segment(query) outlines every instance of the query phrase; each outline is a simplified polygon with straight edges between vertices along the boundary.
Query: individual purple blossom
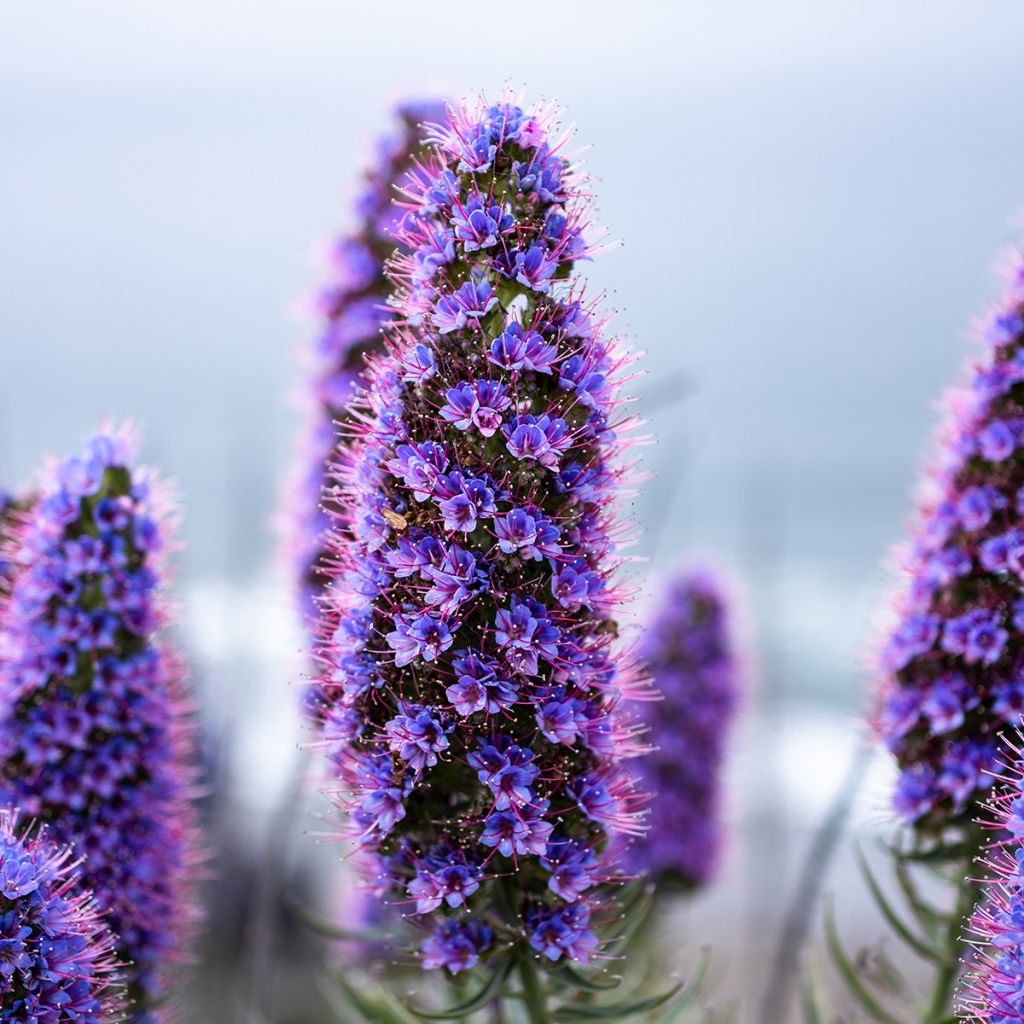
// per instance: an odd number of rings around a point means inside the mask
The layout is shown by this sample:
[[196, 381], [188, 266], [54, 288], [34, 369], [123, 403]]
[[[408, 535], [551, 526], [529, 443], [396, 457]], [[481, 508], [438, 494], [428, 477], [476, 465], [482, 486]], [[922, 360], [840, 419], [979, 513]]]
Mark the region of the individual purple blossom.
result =
[[558, 348], [546, 341], [538, 331], [523, 328], [518, 322], [512, 321], [491, 343], [488, 359], [493, 364], [506, 370], [513, 371], [527, 370], [537, 373], [551, 374], [554, 362], [558, 357]]
[[438, 763], [438, 758], [450, 745], [446, 734], [451, 730], [444, 719], [433, 709], [415, 705], [403, 705], [402, 712], [386, 723], [385, 728], [390, 748], [400, 760], [416, 773], [433, 766]]
[[83, 887], [73, 849], [54, 845], [45, 831], [25, 830], [17, 812], [0, 809], [0, 1021], [16, 1024], [73, 1021], [83, 1024], [113, 1024], [124, 1019], [125, 995], [123, 980], [117, 969], [114, 938], [99, 913], [93, 898]]
[[[400, 105], [395, 112], [396, 129], [378, 142], [375, 160], [365, 174], [355, 202], [355, 226], [332, 246], [326, 280], [315, 300], [316, 334], [311, 348], [305, 424], [295, 462], [297, 478], [289, 489], [284, 519], [290, 564], [294, 564], [300, 613], [305, 621], [316, 615], [316, 601], [325, 586], [325, 540], [331, 521], [333, 501], [324, 491], [329, 466], [342, 434], [366, 355], [384, 348], [383, 330], [392, 326], [395, 314], [386, 307], [391, 287], [383, 269], [399, 244], [396, 232], [405, 211], [395, 202], [395, 187], [425, 152], [420, 123], [444, 116], [440, 102], [426, 101]], [[431, 350], [422, 346], [407, 353], [403, 365], [406, 380], [420, 385], [434, 373]], [[428, 278], [455, 256], [452, 239], [440, 237], [423, 257], [421, 270]]]
[[647, 871], [658, 882], [692, 888], [706, 884], [714, 871], [722, 841], [721, 802], [722, 776], [729, 729], [741, 694], [741, 674], [735, 649], [734, 613], [726, 586], [709, 570], [685, 568], [670, 576], [644, 633], [642, 650], [661, 699], [640, 704], [639, 711], [650, 727], [651, 752], [637, 762], [646, 787], [656, 794], [652, 804], [650, 829], [630, 853], [635, 868]]
[[409, 179], [399, 253], [391, 264], [398, 321], [387, 356], [373, 360], [352, 421], [355, 440], [338, 454], [331, 493], [338, 510], [317, 659], [323, 666], [312, 700], [340, 803], [366, 877], [387, 904], [423, 924], [422, 965], [457, 973], [516, 948], [546, 960], [588, 960], [599, 948], [590, 910], [612, 920], [628, 841], [643, 831], [645, 798], [627, 765], [647, 748], [623, 696], [643, 696], [649, 684], [631, 647], [618, 639], [620, 540], [627, 538], [619, 507], [630, 471], [625, 456], [634, 419], [624, 412], [622, 386], [631, 360], [605, 332], [606, 322], [584, 298], [572, 263], [586, 254], [587, 194], [539, 116], [504, 103], [450, 111], [448, 122], [430, 127], [434, 150]]
[[1024, 278], [1015, 270], [998, 308], [989, 318], [980, 352], [972, 359], [965, 380], [948, 395], [933, 465], [928, 469], [910, 540], [898, 557], [903, 574], [895, 601], [896, 620], [880, 646], [880, 679], [873, 717], [875, 731], [895, 757], [901, 776], [894, 799], [899, 814], [921, 833], [936, 834], [949, 825], [968, 825], [992, 784], [990, 771], [1000, 753], [994, 738], [1019, 701], [1015, 685], [1024, 664], [1021, 593], [1024, 577], [1024, 533], [1020, 525], [1020, 496], [1024, 481], [1024, 461], [1020, 457], [1024, 418], [1019, 388], [1024, 331], [1018, 330], [1024, 305]]
[[80, 456], [62, 461], [42, 484], [8, 555], [17, 565], [13, 585], [0, 615], [0, 800], [47, 824], [54, 843], [72, 846], [81, 860], [81, 876], [117, 940], [117, 957], [123, 963], [133, 1021], [149, 1023], [168, 1019], [177, 985], [176, 971], [199, 921], [194, 889], [201, 854], [194, 801], [196, 768], [193, 707], [181, 661], [164, 638], [163, 554], [171, 544], [161, 481], [133, 467], [133, 446], [127, 435], [102, 433], [89, 440]]
[[467, 253], [496, 245], [500, 235], [513, 226], [514, 220], [511, 214], [499, 204], [489, 202], [486, 198], [474, 193], [469, 198], [464, 207], [456, 207], [452, 213], [451, 223], [454, 229], [454, 235], [462, 244], [463, 251]]
[[529, 919], [529, 944], [550, 961], [557, 961], [565, 957], [587, 963], [597, 948], [597, 941], [590, 929], [590, 913], [588, 907], [578, 901], [554, 911], [546, 908], [535, 911]]
[[470, 649], [457, 652], [458, 656], [453, 661], [452, 665], [457, 681], [446, 688], [446, 696], [456, 711], [464, 718], [479, 712], [494, 714], [508, 709], [516, 702], [517, 690], [513, 682], [499, 673], [499, 665], [496, 661]]
[[508, 451], [518, 460], [532, 460], [549, 469], [558, 470], [563, 454], [572, 446], [573, 440], [569, 426], [563, 418], [546, 415], [539, 417], [528, 415], [517, 417], [506, 429]]
[[445, 529], [452, 532], [472, 533], [477, 529], [478, 520], [482, 517], [491, 518], [496, 512], [496, 494], [486, 479], [455, 473], [439, 481], [441, 492], [438, 508], [443, 517]]
[[432, 934], [424, 941], [422, 949], [422, 963], [425, 968], [443, 968], [454, 974], [470, 969], [478, 964], [480, 956], [487, 952], [493, 941], [492, 931], [487, 925], [473, 920], [464, 921], [449, 919], [440, 922]]
[[492, 436], [502, 423], [502, 414], [513, 404], [507, 386], [496, 381], [485, 379], [473, 383], [465, 382], [447, 392], [446, 400], [440, 411], [441, 416], [462, 431], [474, 426], [486, 437]]
[[387, 642], [395, 651], [395, 667], [401, 667], [419, 658], [433, 662], [454, 643], [452, 628], [443, 618], [431, 612], [425, 611], [407, 621], [402, 615], [395, 618], [395, 629], [387, 635]]
[[415, 864], [415, 876], [408, 884], [409, 895], [416, 900], [416, 913], [421, 914], [430, 913], [444, 903], [451, 908], [462, 906], [479, 888], [484, 873], [479, 865], [467, 861], [464, 854], [444, 850], [433, 852], [422, 858]]
[[469, 281], [453, 292], [442, 296], [438, 301], [432, 315], [432, 322], [442, 335], [466, 327], [470, 322], [477, 321], [493, 308], [498, 300], [494, 293], [492, 285], [485, 281]]

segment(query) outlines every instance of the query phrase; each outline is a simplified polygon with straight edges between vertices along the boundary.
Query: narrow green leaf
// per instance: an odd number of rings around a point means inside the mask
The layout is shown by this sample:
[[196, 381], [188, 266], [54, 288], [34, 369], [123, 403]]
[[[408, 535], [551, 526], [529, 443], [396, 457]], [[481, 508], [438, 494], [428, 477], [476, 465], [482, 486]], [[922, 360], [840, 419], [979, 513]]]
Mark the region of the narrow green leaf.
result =
[[800, 1004], [804, 1013], [804, 1024], [827, 1024], [828, 1019], [827, 1002], [822, 991], [823, 986], [816, 956], [808, 959], [808, 964], [800, 988]]
[[592, 992], [601, 992], [613, 990], [621, 985], [623, 978], [618, 975], [607, 975], [602, 976], [584, 973], [570, 963], [564, 963], [554, 974], [560, 980], [568, 982], [569, 986]]
[[856, 997], [861, 1006], [880, 1024], [903, 1024], [898, 1019], [887, 1011], [867, 988], [850, 962], [837, 934], [831, 901], [827, 901], [825, 912], [825, 925], [827, 945], [832, 959], [852, 995]]
[[666, 992], [659, 995], [632, 1002], [620, 1003], [607, 1006], [567, 1006], [559, 1008], [552, 1016], [552, 1020], [556, 1022], [587, 1021], [611, 1021], [656, 1009], [672, 999], [683, 988], [681, 983]]
[[805, 973], [801, 987], [801, 1002], [804, 1024], [826, 1024], [819, 1001], [819, 994], [816, 982], [809, 973]]
[[856, 854], [861, 873], [882, 915], [899, 937], [922, 958], [934, 963], [939, 963], [941, 959], [940, 955], [922, 939], [913, 933], [900, 917], [886, 897], [861, 850], [857, 847]]
[[511, 958], [506, 957], [496, 965], [490, 977], [478, 992], [460, 1004], [440, 1011], [427, 1011], [408, 1004], [409, 1011], [419, 1018], [430, 1021], [459, 1020], [464, 1018], [484, 1007], [498, 996], [511, 968], [512, 962]]
[[697, 969], [679, 996], [658, 1020], [656, 1024], [678, 1024], [685, 1012], [692, 1007], [697, 1000], [702, 995], [705, 981], [709, 971], [711, 959], [709, 950], [704, 949]]
[[902, 859], [913, 863], [928, 864], [944, 864], [962, 860], [972, 851], [969, 845], [963, 841], [954, 843], [938, 845], [926, 850], [918, 850], [906, 851], [901, 854]]
[[[321, 991], [331, 1010], [338, 1024], [404, 1024], [400, 1018], [390, 1016], [385, 1008], [376, 1006], [376, 1001], [362, 996], [342, 977], [335, 978], [338, 987], [326, 979], [321, 979], [320, 984]], [[345, 997], [338, 991], [339, 986]]]
[[944, 915], [921, 898], [910, 870], [899, 851], [891, 847], [887, 847], [893, 859], [895, 876], [905, 899], [913, 912], [919, 924], [934, 940], [945, 923]]
[[617, 928], [606, 938], [605, 948], [608, 953], [613, 954], [621, 951], [627, 946], [645, 921], [653, 905], [654, 887], [646, 883], [646, 879], [639, 879], [643, 883], [638, 890], [627, 893], [623, 900], [623, 907]]

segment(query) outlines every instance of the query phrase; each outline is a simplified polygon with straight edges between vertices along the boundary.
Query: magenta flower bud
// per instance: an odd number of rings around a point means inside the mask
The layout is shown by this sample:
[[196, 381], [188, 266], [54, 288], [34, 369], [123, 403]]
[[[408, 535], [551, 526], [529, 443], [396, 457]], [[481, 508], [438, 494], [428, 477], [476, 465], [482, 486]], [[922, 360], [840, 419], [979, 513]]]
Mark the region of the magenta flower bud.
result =
[[969, 824], [991, 783], [991, 770], [1000, 755], [997, 732], [1024, 711], [1024, 601], [1024, 536], [1018, 527], [1024, 506], [1024, 468], [1020, 384], [1024, 379], [1024, 278], [1017, 268], [1001, 306], [990, 318], [985, 346], [972, 363], [964, 383], [948, 395], [935, 465], [928, 471], [911, 538], [899, 559], [904, 577], [895, 603], [896, 620], [879, 653], [881, 680], [873, 721], [877, 733], [896, 757], [900, 772], [893, 805], [902, 818], [920, 831], [936, 832], [948, 824]]
[[46, 825], [54, 842], [72, 847], [81, 861], [81, 875], [117, 940], [117, 959], [124, 964], [132, 1020], [147, 1023], [168, 1020], [166, 1002], [177, 987], [171, 970], [182, 956], [198, 919], [194, 893], [199, 855], [193, 797], [195, 766], [192, 708], [181, 662], [164, 640], [163, 554], [170, 544], [159, 482], [132, 466], [133, 449], [124, 435], [100, 434], [88, 442], [82, 454], [54, 466], [7, 555], [17, 563], [13, 586], [0, 615], [0, 799]]
[[399, 243], [396, 233], [405, 210], [395, 203], [396, 189], [425, 151], [420, 124], [443, 116], [443, 106], [435, 101], [403, 105], [396, 110], [397, 131], [378, 142], [376, 163], [368, 172], [355, 204], [356, 228], [333, 245], [329, 280], [321, 289], [315, 302], [319, 333], [310, 355], [311, 367], [306, 403], [307, 419], [296, 461], [301, 475], [288, 494], [287, 531], [290, 559], [297, 575], [300, 608], [304, 622], [316, 616], [316, 600], [325, 586], [326, 535], [330, 524], [330, 505], [323, 492], [329, 465], [362, 372], [365, 356], [383, 350], [383, 330], [394, 322], [395, 313], [386, 305], [391, 288], [384, 269]]
[[728, 731], [739, 701], [740, 684], [731, 611], [724, 586], [709, 572], [685, 570], [671, 577], [652, 621], [645, 626], [641, 650], [662, 700], [639, 703], [640, 716], [649, 724], [652, 751], [637, 762], [642, 784], [653, 794], [649, 831], [631, 849], [631, 862], [660, 883], [693, 888], [706, 884], [714, 869], [723, 834], [719, 807], [724, 754]]
[[997, 788], [987, 803], [988, 820], [984, 823], [993, 829], [993, 839], [983, 862], [988, 877], [983, 886], [983, 895], [968, 921], [967, 931], [977, 952], [968, 960], [969, 970], [961, 984], [960, 1012], [957, 1019], [975, 1024], [1011, 1024], [1024, 1021], [1024, 857], [1021, 852], [1024, 841], [1024, 762], [1019, 733], [1015, 742], [1004, 740], [1002, 754], [1007, 763], [1000, 773]]
[[82, 888], [78, 865], [70, 848], [55, 846], [46, 833], [19, 827], [19, 813], [6, 809], [0, 812], [0, 1022], [45, 1022], [74, 1021], [83, 1024], [113, 1024], [124, 1019], [124, 986], [116, 966], [114, 940], [89, 894]]
[[392, 332], [390, 355], [373, 361], [366, 393], [357, 405], [353, 443], [338, 462], [331, 499], [338, 511], [329, 560], [334, 578], [321, 625], [323, 674], [314, 691], [324, 738], [351, 836], [360, 847], [367, 877], [386, 902], [429, 933], [422, 945], [422, 966], [460, 972], [517, 946], [548, 962], [589, 960], [598, 948], [594, 922], [615, 918], [612, 886], [622, 880], [621, 857], [630, 837], [642, 832], [645, 798], [637, 789], [627, 760], [645, 749], [621, 698], [648, 685], [631, 650], [615, 641], [623, 591], [616, 582], [623, 529], [616, 507], [629, 471], [623, 460], [632, 421], [620, 406], [627, 357], [583, 298], [573, 264], [585, 253], [586, 192], [546, 126], [550, 118], [503, 103], [451, 110], [449, 123], [431, 127], [432, 152], [407, 185], [409, 207], [393, 269], [401, 329]]

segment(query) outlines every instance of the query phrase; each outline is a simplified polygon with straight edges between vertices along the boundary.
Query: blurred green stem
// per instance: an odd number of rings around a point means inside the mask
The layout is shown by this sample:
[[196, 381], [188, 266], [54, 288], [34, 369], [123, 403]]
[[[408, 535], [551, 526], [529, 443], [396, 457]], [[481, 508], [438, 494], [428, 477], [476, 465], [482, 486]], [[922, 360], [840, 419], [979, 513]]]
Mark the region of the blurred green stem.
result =
[[951, 1019], [956, 988], [960, 973], [962, 957], [969, 944], [965, 936], [965, 920], [973, 911], [979, 895], [979, 886], [969, 878], [977, 857], [982, 852], [985, 846], [983, 833], [975, 826], [965, 838], [964, 870], [956, 876], [960, 886], [955, 907], [948, 920], [941, 968], [937, 972], [923, 1024], [943, 1024]]
[[518, 956], [518, 967], [522, 985], [522, 1000], [525, 1007], [530, 1024], [548, 1024], [545, 993], [536, 967], [528, 950], [520, 949]]

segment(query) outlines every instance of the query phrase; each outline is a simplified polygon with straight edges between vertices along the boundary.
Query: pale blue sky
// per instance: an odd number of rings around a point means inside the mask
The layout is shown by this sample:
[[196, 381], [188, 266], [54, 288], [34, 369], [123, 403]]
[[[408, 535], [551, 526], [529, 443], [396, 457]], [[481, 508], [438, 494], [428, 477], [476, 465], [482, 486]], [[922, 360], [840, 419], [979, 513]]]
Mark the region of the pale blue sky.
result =
[[495, 92], [507, 81], [564, 103], [597, 181], [600, 217], [626, 245], [594, 262], [592, 278], [623, 311], [619, 321], [648, 352], [652, 387], [675, 370], [687, 374], [693, 397], [652, 414], [662, 442], [649, 463], [660, 475], [638, 505], [660, 559], [685, 545], [709, 549], [760, 580], [773, 564], [793, 591], [772, 636], [794, 635], [794, 687], [845, 686], [849, 651], [862, 633], [886, 544], [900, 535], [915, 466], [931, 431], [933, 399], [964, 357], [963, 329], [993, 290], [987, 268], [1012, 233], [1009, 222], [1024, 197], [1024, 138], [1019, 131], [1024, 7], [1017, 2], [715, 3], [353, 3], [301, 0], [289, 4], [8, 0], [0, 10], [0, 339], [0, 475], [20, 480], [46, 450], [66, 451], [103, 413], [144, 420], [149, 454], [181, 479], [189, 518], [188, 576], [249, 575], [265, 565], [272, 547], [267, 530], [295, 424], [285, 401], [302, 332], [286, 311], [315, 275], [309, 253], [348, 219], [344, 201], [393, 99], [426, 90]]

